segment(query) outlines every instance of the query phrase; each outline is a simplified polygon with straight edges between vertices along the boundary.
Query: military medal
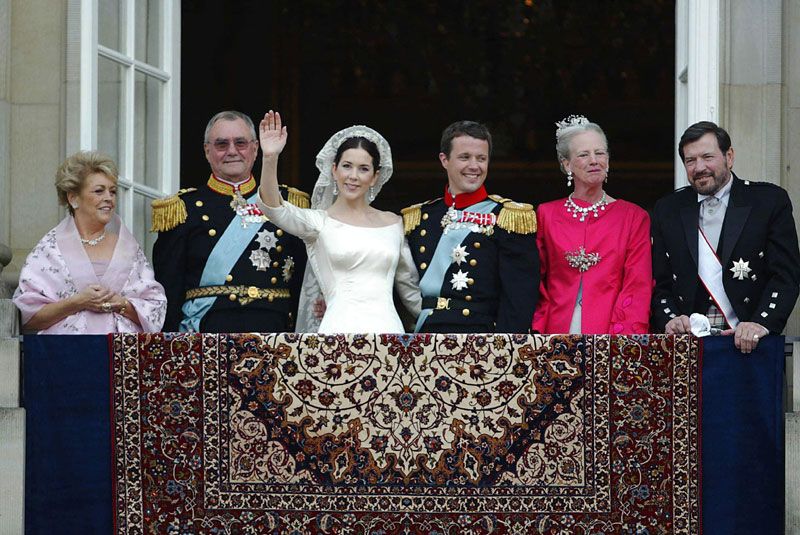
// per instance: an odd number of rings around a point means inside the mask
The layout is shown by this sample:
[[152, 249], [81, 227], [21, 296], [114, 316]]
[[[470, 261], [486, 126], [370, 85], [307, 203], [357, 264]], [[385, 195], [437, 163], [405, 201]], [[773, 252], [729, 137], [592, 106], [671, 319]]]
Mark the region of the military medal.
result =
[[466, 246], [460, 245], [453, 248], [451, 255], [452, 263], [460, 264], [466, 261], [466, 257], [470, 254], [466, 250]]
[[[733, 266], [729, 269], [733, 274], [733, 279], [744, 280], [750, 276], [749, 274], [752, 270], [749, 266], [749, 261], [745, 261], [740, 257], [739, 261], [733, 261]], [[752, 279], [754, 280], [757, 278], [753, 274]]]
[[468, 276], [468, 272], [464, 272], [460, 270], [458, 272], [454, 273], [451, 279], [452, 289], [458, 291], [463, 290], [467, 288], [469, 279]]
[[277, 243], [277, 239], [273, 231], [265, 230], [261, 230], [257, 235], [256, 240], [261, 248], [267, 251], [275, 247]]
[[585, 248], [581, 245], [578, 250], [573, 252], [566, 252], [565, 257], [569, 266], [577, 269], [582, 273], [588, 271], [589, 268], [597, 264], [601, 259], [599, 253], [586, 253]]
[[473, 232], [482, 233], [488, 235], [493, 233], [496, 222], [496, 215], [492, 213], [484, 213], [464, 211], [459, 211], [455, 209], [455, 205], [451, 205], [448, 209], [442, 219], [441, 224], [443, 229], [443, 233], [446, 234], [451, 230], [466, 228]]
[[251, 263], [255, 267], [257, 271], [266, 271], [270, 264], [271, 260], [270, 256], [267, 251], [265, 251], [262, 249], [256, 249], [251, 251], [250, 258]]
[[295, 264], [293, 259], [291, 256], [287, 256], [284, 262], [282, 269], [283, 279], [285, 282], [289, 282], [292, 276]]

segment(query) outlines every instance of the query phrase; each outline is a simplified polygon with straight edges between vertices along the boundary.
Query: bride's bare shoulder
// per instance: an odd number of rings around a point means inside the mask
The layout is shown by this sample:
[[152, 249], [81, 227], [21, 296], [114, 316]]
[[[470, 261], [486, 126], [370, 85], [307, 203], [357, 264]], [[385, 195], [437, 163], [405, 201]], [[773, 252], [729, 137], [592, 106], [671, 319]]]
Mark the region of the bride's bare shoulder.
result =
[[401, 217], [393, 212], [376, 210], [379, 219], [382, 225], [388, 226], [402, 221]]

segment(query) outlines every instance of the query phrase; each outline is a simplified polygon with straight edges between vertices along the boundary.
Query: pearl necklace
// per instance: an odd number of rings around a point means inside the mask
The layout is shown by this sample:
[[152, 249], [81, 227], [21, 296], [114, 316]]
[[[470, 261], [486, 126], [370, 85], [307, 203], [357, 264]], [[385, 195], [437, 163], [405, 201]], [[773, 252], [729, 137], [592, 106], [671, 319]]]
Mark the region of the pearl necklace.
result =
[[92, 246], [96, 246], [98, 244], [105, 238], [106, 234], [105, 230], [104, 230], [101, 235], [93, 239], [88, 239], [80, 238], [81, 243], [84, 245]]
[[592, 212], [596, 219], [598, 216], [598, 210], [602, 210], [604, 211], [607, 204], [605, 191], [601, 198], [602, 199], [587, 207], [579, 207], [573, 200], [574, 193], [570, 194], [565, 202], [564, 206], [566, 207], [568, 213], [572, 213], [574, 218], [578, 218], [580, 213], [580, 222], [584, 221], [589, 212]]

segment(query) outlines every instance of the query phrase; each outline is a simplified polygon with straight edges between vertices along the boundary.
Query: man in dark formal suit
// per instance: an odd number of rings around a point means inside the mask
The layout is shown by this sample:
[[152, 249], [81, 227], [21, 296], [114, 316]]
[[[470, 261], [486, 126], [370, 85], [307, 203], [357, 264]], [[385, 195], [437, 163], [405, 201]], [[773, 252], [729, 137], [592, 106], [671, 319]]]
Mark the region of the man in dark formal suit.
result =
[[690, 185], [663, 198], [655, 206], [652, 224], [654, 289], [652, 301], [652, 321], [655, 329], [670, 334], [691, 332], [689, 315], [695, 313], [707, 316], [712, 332], [735, 335], [735, 345], [744, 353], [751, 352], [763, 336], [782, 332], [797, 299], [800, 280], [800, 255], [791, 202], [785, 190], [770, 183], [742, 180], [733, 173], [734, 153], [728, 132], [711, 122], [703, 121], [690, 126], [681, 137], [679, 149]]
[[459, 121], [449, 126], [442, 134], [439, 158], [448, 178], [443, 197], [402, 209], [405, 229], [413, 258], [420, 273], [420, 287], [423, 299], [422, 310], [416, 326], [416, 332], [464, 333], [487, 332], [527, 333], [530, 329], [533, 313], [538, 299], [539, 265], [536, 237], [536, 218], [532, 206], [487, 194], [484, 184], [487, 175], [491, 148], [491, 136], [486, 126], [470, 121]]
[[[153, 202], [153, 231], [160, 232], [153, 250], [153, 264], [156, 278], [164, 287], [168, 301], [164, 330], [176, 332], [282, 332], [293, 329], [293, 318], [297, 309], [297, 299], [306, 261], [305, 246], [300, 240], [273, 225], [255, 204], [257, 184], [252, 175], [252, 168], [259, 148], [254, 126], [249, 117], [237, 111], [223, 111], [211, 118], [205, 131], [204, 151], [212, 172], [205, 186], [199, 189], [191, 188]], [[282, 187], [282, 192], [289, 202], [308, 208], [308, 195], [293, 188]]]

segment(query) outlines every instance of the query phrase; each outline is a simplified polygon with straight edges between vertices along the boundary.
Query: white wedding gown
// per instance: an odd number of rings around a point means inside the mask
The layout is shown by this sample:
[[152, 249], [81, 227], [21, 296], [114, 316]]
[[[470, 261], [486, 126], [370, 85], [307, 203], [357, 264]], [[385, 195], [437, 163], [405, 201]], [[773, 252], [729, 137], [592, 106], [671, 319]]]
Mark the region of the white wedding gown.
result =
[[269, 207], [259, 202], [260, 207], [274, 224], [304, 241], [308, 252], [308, 263], [312, 268], [321, 288], [327, 308], [319, 328], [320, 333], [401, 333], [406, 332], [395, 309], [393, 298], [393, 287], [397, 288], [399, 297], [416, 319], [421, 309], [419, 277], [404, 235], [402, 221], [383, 227], [362, 227], [347, 224], [330, 217], [325, 210], [304, 209], [285, 202], [278, 208]]

